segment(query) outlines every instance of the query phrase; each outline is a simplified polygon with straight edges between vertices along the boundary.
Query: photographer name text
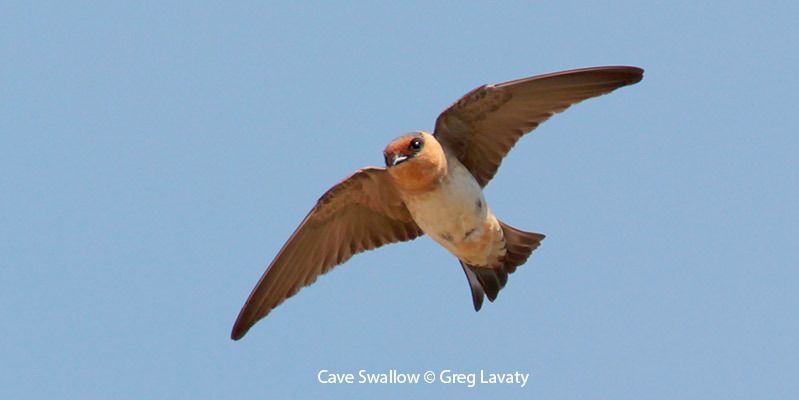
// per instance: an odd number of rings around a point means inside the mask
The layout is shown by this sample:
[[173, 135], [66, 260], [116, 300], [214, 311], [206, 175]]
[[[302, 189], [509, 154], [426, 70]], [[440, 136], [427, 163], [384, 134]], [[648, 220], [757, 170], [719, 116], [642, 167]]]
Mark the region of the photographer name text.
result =
[[319, 384], [431, 384], [435, 383], [461, 385], [472, 388], [478, 385], [494, 385], [498, 384], [507, 385], [514, 385], [524, 388], [527, 384], [530, 374], [518, 371], [509, 372], [480, 370], [475, 372], [460, 372], [449, 369], [443, 369], [439, 371], [428, 370], [422, 373], [416, 372], [400, 372], [395, 369], [379, 372], [375, 372], [363, 369], [356, 372], [337, 372], [326, 369], [320, 369], [316, 377]]

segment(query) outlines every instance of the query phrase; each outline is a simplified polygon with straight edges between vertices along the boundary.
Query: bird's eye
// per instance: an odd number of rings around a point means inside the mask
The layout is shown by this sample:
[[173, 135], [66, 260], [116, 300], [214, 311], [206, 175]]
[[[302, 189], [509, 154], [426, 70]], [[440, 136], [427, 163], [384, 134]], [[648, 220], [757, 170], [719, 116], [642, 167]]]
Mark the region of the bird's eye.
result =
[[409, 145], [409, 149], [417, 151], [421, 149], [423, 143], [421, 139], [416, 138], [412, 140]]

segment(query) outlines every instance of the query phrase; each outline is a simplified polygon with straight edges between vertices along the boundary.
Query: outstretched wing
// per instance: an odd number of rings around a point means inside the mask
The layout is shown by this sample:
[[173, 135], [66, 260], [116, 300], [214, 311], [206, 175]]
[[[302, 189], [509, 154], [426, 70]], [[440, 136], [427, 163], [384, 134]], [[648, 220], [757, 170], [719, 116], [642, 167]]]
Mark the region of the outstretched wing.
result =
[[481, 86], [468, 93], [443, 112], [436, 120], [435, 136], [447, 150], [456, 155], [475, 177], [481, 186], [485, 186], [494, 176], [502, 160], [522, 135], [534, 129], [554, 114], [562, 111], [574, 104], [586, 99], [608, 93], [620, 87], [639, 82], [643, 76], [643, 70], [637, 67], [612, 66], [578, 69], [531, 77], [498, 84]]
[[232, 339], [238, 340], [257, 322], [287, 298], [295, 294], [301, 288], [314, 282], [318, 276], [349, 259], [355, 254], [390, 243], [414, 239], [423, 233], [412, 219], [385, 169], [372, 167], [360, 170], [333, 187], [324, 194], [284, 245], [257, 284], [242, 308], [231, 333]]

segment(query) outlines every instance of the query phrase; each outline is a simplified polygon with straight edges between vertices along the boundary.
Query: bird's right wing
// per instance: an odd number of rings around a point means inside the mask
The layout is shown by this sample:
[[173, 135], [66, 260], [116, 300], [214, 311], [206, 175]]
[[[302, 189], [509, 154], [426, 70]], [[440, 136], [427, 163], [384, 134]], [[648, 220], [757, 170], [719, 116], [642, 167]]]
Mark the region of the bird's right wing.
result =
[[257, 322], [287, 298], [293, 295], [301, 288], [314, 282], [318, 276], [349, 259], [355, 254], [390, 243], [410, 240], [422, 235], [422, 231], [412, 219], [385, 169], [372, 167], [360, 170], [333, 187], [324, 194], [284, 245], [256, 285], [240, 312], [232, 330], [231, 339], [238, 340]]

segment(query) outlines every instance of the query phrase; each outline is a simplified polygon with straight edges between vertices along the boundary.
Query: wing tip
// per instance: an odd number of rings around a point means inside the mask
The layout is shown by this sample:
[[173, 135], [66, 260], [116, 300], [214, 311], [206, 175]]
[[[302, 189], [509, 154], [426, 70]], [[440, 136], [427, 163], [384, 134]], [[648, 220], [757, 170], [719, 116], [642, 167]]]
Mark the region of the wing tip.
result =
[[243, 338], [248, 331], [250, 329], [251, 325], [241, 323], [239, 320], [234, 325], [231, 332], [230, 337], [233, 341], [237, 341]]
[[642, 68], [634, 66], [621, 66], [628, 74], [629, 78], [627, 82], [628, 85], [636, 84], [642, 80], [644, 75], [645, 70]]
[[619, 75], [620, 80], [623, 84], [619, 86], [625, 86], [635, 84], [642, 81], [645, 70], [641, 67], [625, 65], [614, 65], [612, 66], [590, 67], [564, 71], [562, 73], [566, 74], [587, 72], [585, 73], [598, 72], [610, 73]]

